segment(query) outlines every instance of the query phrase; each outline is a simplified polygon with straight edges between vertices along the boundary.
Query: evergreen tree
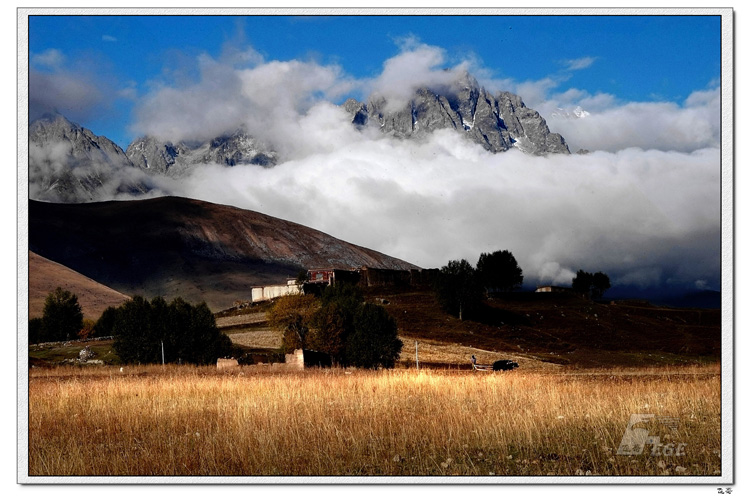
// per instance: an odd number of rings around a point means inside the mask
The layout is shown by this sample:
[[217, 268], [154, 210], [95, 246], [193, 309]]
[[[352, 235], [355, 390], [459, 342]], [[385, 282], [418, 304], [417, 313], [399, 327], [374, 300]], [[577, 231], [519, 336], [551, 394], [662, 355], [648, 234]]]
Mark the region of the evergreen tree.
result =
[[76, 295], [59, 287], [55, 291], [51, 293], [46, 297], [44, 306], [40, 332], [42, 341], [68, 341], [76, 338], [78, 332], [83, 328], [83, 315], [82, 310]]
[[231, 340], [217, 328], [213, 314], [205, 303], [194, 306], [177, 297], [169, 305], [162, 297], [156, 297], [150, 302], [139, 296], [135, 296], [116, 310], [112, 331], [116, 337], [114, 347], [123, 362], [155, 363], [180, 361], [198, 364], [210, 364], [216, 362], [217, 358], [227, 355], [231, 349]]
[[100, 337], [113, 336], [113, 329], [117, 313], [117, 308], [110, 306], [102, 312], [94, 327], [93, 335], [96, 337]]
[[113, 346], [123, 363], [155, 363], [160, 362], [160, 341], [151, 335], [151, 305], [146, 299], [140, 296], [134, 296], [119, 307], [112, 331], [115, 337], [115, 341]]

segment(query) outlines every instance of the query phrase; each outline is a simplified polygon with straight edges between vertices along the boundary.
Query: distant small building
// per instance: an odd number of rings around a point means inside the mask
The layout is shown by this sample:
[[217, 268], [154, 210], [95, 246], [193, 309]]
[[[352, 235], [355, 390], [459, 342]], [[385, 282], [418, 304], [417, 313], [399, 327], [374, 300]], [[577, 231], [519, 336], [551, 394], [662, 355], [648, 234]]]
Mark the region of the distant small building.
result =
[[345, 269], [335, 268], [325, 268], [311, 269], [307, 271], [307, 281], [299, 286], [296, 279], [289, 278], [286, 285], [254, 286], [251, 291], [251, 303], [271, 300], [282, 296], [304, 294], [320, 295], [326, 287], [339, 283], [347, 283], [364, 287], [385, 286], [398, 286], [402, 287], [415, 286], [427, 286], [432, 284], [439, 273], [439, 269], [413, 269], [409, 270], [381, 269], [364, 266]]
[[251, 301], [254, 303], [269, 300], [283, 296], [301, 294], [300, 286], [298, 286], [295, 279], [288, 279], [286, 285], [255, 286], [251, 290]]
[[544, 292], [551, 293], [560, 293], [571, 292], [572, 288], [560, 286], [546, 285], [542, 286], [538, 286], [535, 292], [540, 293]]

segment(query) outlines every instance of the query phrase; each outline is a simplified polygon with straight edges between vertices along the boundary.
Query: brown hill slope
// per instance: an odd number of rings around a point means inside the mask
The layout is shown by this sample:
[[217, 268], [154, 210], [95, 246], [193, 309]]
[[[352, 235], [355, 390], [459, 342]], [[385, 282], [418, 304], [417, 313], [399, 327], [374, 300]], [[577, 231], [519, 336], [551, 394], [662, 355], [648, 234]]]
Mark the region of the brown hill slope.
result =
[[29, 251], [29, 318], [41, 317], [43, 313], [44, 303], [46, 296], [58, 287], [68, 290], [76, 295], [85, 317], [96, 321], [103, 311], [110, 306], [118, 306], [129, 298], [125, 295], [101, 284], [64, 266]]
[[[720, 361], [721, 348], [721, 311], [713, 309], [679, 309], [624, 302], [613, 304], [597, 303], [574, 296], [554, 293], [513, 293], [488, 300], [473, 318], [462, 321], [442, 311], [434, 294], [427, 290], [400, 291], [384, 289], [367, 289], [366, 294], [370, 300], [387, 301], [387, 310], [397, 320], [400, 336], [432, 345], [439, 345], [453, 352], [463, 352], [463, 363], [454, 367], [468, 368], [472, 349], [509, 353], [509, 357], [528, 365], [529, 360], [578, 367], [677, 365]], [[401, 359], [414, 359], [414, 345], [409, 343], [407, 355]], [[481, 363], [489, 363], [496, 358], [476, 354]]]
[[251, 286], [284, 282], [287, 277], [295, 277], [301, 269], [328, 267], [344, 268], [362, 266], [395, 269], [418, 268], [408, 263], [372, 250], [354, 245], [301, 225], [251, 211], [184, 198], [165, 197], [145, 200], [78, 204], [57, 204], [29, 201], [29, 249], [121, 292], [131, 295], [182, 297], [190, 301], [206, 301], [212, 309], [228, 308], [236, 299], [249, 299]]

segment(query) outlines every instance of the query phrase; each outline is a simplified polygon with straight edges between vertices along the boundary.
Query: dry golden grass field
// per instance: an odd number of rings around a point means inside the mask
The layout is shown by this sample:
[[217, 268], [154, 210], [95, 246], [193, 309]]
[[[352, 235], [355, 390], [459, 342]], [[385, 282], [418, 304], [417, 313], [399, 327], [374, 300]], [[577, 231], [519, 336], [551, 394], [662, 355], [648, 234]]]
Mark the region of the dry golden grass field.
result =
[[[602, 370], [573, 369], [555, 370], [529, 368], [503, 373], [402, 369], [375, 371], [330, 369], [288, 373], [175, 366], [112, 367], [63, 367], [29, 370], [29, 476], [93, 475], [298, 476], [374, 476], [403, 475], [564, 476], [717, 475], [721, 474], [720, 371], [718, 365], [697, 367]], [[682, 444], [683, 453], [665, 452], [653, 456], [651, 444], [639, 455], [618, 455], [617, 451], [631, 414], [653, 414], [678, 421], [673, 427], [649, 426], [649, 435], [658, 435], [666, 450]]]

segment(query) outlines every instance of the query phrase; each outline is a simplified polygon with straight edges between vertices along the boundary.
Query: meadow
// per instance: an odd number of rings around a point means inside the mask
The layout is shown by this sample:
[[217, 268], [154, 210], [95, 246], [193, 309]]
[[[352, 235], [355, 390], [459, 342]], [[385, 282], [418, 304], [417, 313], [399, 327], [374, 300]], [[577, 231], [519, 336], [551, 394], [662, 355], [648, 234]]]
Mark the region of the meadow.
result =
[[[218, 372], [215, 367], [157, 366], [35, 368], [29, 371], [29, 475], [144, 476], [440, 476], [586, 476], [719, 475], [721, 471], [720, 366], [711, 366], [616, 369], [517, 370], [498, 374], [455, 370], [400, 369], [376, 371], [333, 369], [315, 369], [294, 373], [244, 369]], [[651, 445], [640, 455], [616, 454], [631, 414], [649, 414], [676, 419], [677, 427], [652, 426], [649, 431], [667, 445], [655, 456]], [[682, 443], [682, 456], [670, 451]]]

